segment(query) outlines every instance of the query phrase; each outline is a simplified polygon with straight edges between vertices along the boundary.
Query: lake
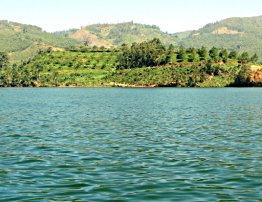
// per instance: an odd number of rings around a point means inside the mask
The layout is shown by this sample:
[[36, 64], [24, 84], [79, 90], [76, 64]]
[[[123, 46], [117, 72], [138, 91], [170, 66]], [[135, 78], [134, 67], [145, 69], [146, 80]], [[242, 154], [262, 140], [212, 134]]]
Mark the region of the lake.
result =
[[111, 88], [79, 88], [71, 89], [47, 88], [33, 89], [6, 88], [0, 90], [0, 201], [135, 201], [261, 201], [262, 195], [262, 88], [186, 89], [167, 88], [139, 89]]

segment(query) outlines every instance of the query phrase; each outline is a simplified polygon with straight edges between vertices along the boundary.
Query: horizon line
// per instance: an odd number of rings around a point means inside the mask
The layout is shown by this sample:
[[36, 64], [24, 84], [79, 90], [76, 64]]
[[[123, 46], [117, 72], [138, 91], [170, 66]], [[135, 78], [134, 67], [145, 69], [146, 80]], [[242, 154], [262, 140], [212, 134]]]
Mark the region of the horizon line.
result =
[[40, 28], [41, 28], [42, 31], [49, 33], [53, 33], [66, 31], [75, 30], [80, 30], [86, 27], [94, 25], [110, 25], [125, 24], [130, 23], [142, 25], [149, 26], [154, 26], [158, 28], [162, 32], [170, 34], [174, 34], [178, 33], [189, 32], [195, 31], [204, 27], [209, 24], [213, 24], [224, 20], [235, 18], [247, 18], [262, 17], [262, 15], [255, 15], [257, 16], [253, 16], [237, 17], [229, 17], [218, 20], [214, 22], [210, 22], [201, 27], [197, 29], [185, 30], [184, 31], [170, 32], [162, 30], [160, 26], [156, 24], [151, 24], [147, 23], [137, 22], [133, 20], [129, 21], [115, 22], [100, 22], [83, 25], [82, 24], [79, 28], [75, 27], [70, 28], [61, 30], [52, 31], [48, 31], [46, 30], [42, 27], [41, 26], [32, 24], [19, 22], [11, 20], [5, 19], [0, 19], [0, 21], [6, 21], [9, 23], [16, 23], [24, 25], [34, 26]]

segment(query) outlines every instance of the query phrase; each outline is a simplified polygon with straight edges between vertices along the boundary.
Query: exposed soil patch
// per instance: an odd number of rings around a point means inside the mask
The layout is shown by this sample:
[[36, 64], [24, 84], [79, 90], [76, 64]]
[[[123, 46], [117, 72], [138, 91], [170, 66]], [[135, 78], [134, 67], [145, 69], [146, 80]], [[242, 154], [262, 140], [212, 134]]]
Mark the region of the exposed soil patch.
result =
[[231, 35], [244, 34], [244, 32], [240, 32], [236, 30], [231, 30], [226, 27], [223, 27], [219, 28], [213, 31], [212, 34], [226, 34]]
[[251, 80], [252, 82], [261, 83], [262, 81], [262, 67], [260, 66], [252, 65], [251, 68]]

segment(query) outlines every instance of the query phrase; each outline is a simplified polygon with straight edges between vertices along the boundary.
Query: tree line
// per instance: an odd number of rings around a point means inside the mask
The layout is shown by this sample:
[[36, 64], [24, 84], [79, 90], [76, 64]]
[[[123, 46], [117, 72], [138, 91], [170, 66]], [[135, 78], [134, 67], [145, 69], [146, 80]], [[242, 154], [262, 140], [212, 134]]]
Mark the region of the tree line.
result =
[[191, 47], [187, 49], [182, 46], [180, 46], [178, 50], [174, 51], [177, 55], [176, 60], [177, 58], [177, 62], [192, 62], [207, 61], [215, 63], [221, 62], [226, 63], [231, 59], [232, 60], [237, 61], [242, 64], [245, 64], [249, 62], [255, 63], [258, 61], [258, 57], [256, 53], [254, 55], [250, 56], [248, 52], [244, 52], [240, 54], [240, 53], [235, 50], [228, 51], [228, 50], [224, 48], [220, 50], [218, 48], [214, 47], [209, 50], [205, 47], [203, 46], [199, 49]]
[[177, 50], [172, 44], [167, 48], [163, 45], [159, 39], [153, 39], [153, 40], [140, 43], [134, 43], [130, 46], [123, 44], [121, 48], [121, 53], [118, 57], [118, 63], [119, 61], [118, 69], [136, 68], [163, 65], [165, 65], [171, 62], [171, 58], [175, 57], [175, 62], [180, 63], [191, 62], [189, 63], [198, 62], [202, 62], [217, 63], [221, 62], [226, 63], [230, 60], [232, 61], [236, 61], [241, 64], [246, 64], [249, 62], [255, 63], [258, 61], [258, 57], [256, 53], [254, 55], [250, 56], [248, 52], [239, 53], [235, 50], [228, 51], [228, 50], [224, 48], [220, 50], [218, 48], [214, 47], [209, 50], [206, 47], [196, 48], [193, 47], [187, 48], [180, 46]]

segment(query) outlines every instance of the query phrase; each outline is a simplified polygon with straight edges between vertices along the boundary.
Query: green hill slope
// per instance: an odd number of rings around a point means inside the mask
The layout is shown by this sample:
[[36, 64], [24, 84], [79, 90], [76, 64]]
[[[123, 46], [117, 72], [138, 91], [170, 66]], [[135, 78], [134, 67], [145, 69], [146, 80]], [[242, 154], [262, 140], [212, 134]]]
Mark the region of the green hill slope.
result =
[[154, 25], [146, 25], [130, 22], [126, 23], [112, 24], [96, 24], [84, 27], [78, 30], [71, 30], [63, 32], [57, 32], [56, 34], [65, 36], [85, 42], [92, 46], [106, 46], [104, 47], [119, 46], [124, 43], [128, 44], [132, 44], [133, 42], [137, 42], [137, 43], [141, 42], [155, 38], [159, 38], [165, 45], [173, 44], [175, 45], [180, 39], [171, 34], [166, 33], [161, 31], [160, 28]]
[[257, 53], [260, 59], [262, 56], [262, 15], [257, 17], [237, 18], [231, 18], [227, 19], [214, 23], [208, 24], [202, 28], [196, 31], [191, 32], [191, 34], [180, 42], [181, 45], [188, 47], [190, 46], [195, 47], [205, 46], [209, 48], [214, 46], [220, 48], [236, 49], [241, 52], [246, 51], [252, 53]]
[[44, 49], [48, 47], [59, 48], [65, 48], [73, 45], [77, 45], [80, 43], [76, 40], [72, 39], [42, 31], [41, 28], [35, 26], [22, 24], [13, 22], [9, 22], [1, 19], [0, 24], [0, 51], [9, 52], [12, 61], [17, 61], [26, 59], [35, 55], [36, 52], [40, 49]]
[[[37, 55], [32, 59], [19, 65], [10, 65], [0, 72], [0, 87], [28, 87], [32, 86], [43, 87], [50, 87], [54, 86], [65, 87], [107, 87], [111, 86], [128, 87], [159, 87], [163, 86], [170, 87], [217, 87], [234, 86], [236, 82], [248, 86], [261, 86], [262, 82], [262, 67], [249, 63], [243, 66], [234, 61], [225, 64], [221, 63], [212, 63], [207, 64], [202, 62], [193, 62], [175, 63], [162, 66], [135, 68], [121, 69], [117, 68], [121, 51], [116, 49], [101, 49], [97, 48], [96, 50], [91, 49], [87, 52], [65, 51], [59, 51], [43, 52]], [[249, 75], [252, 83], [246, 82]]]
[[169, 34], [161, 31], [159, 27], [152, 25], [145, 25], [131, 22], [115, 24], [96, 24], [87, 26], [80, 29], [74, 29], [53, 33], [44, 32], [41, 28], [35, 26], [5, 21], [0, 21], [0, 51], [9, 52], [11, 62], [17, 62], [34, 56], [39, 49], [44, 49], [51, 47], [55, 50], [62, 50], [61, 49], [86, 43], [90, 46], [118, 47], [124, 43], [131, 44], [136, 41], [137, 43], [153, 39], [154, 38], [158, 38], [166, 45], [172, 44], [178, 47], [178, 46], [183, 45], [187, 47], [198, 47], [205, 46], [209, 49], [214, 46], [220, 48], [235, 49], [241, 52], [257, 53], [261, 61], [262, 58], [262, 16], [257, 17], [241, 18], [230, 18], [214, 23], [209, 24], [198, 30], [190, 32], [190, 31], [172, 34]]

